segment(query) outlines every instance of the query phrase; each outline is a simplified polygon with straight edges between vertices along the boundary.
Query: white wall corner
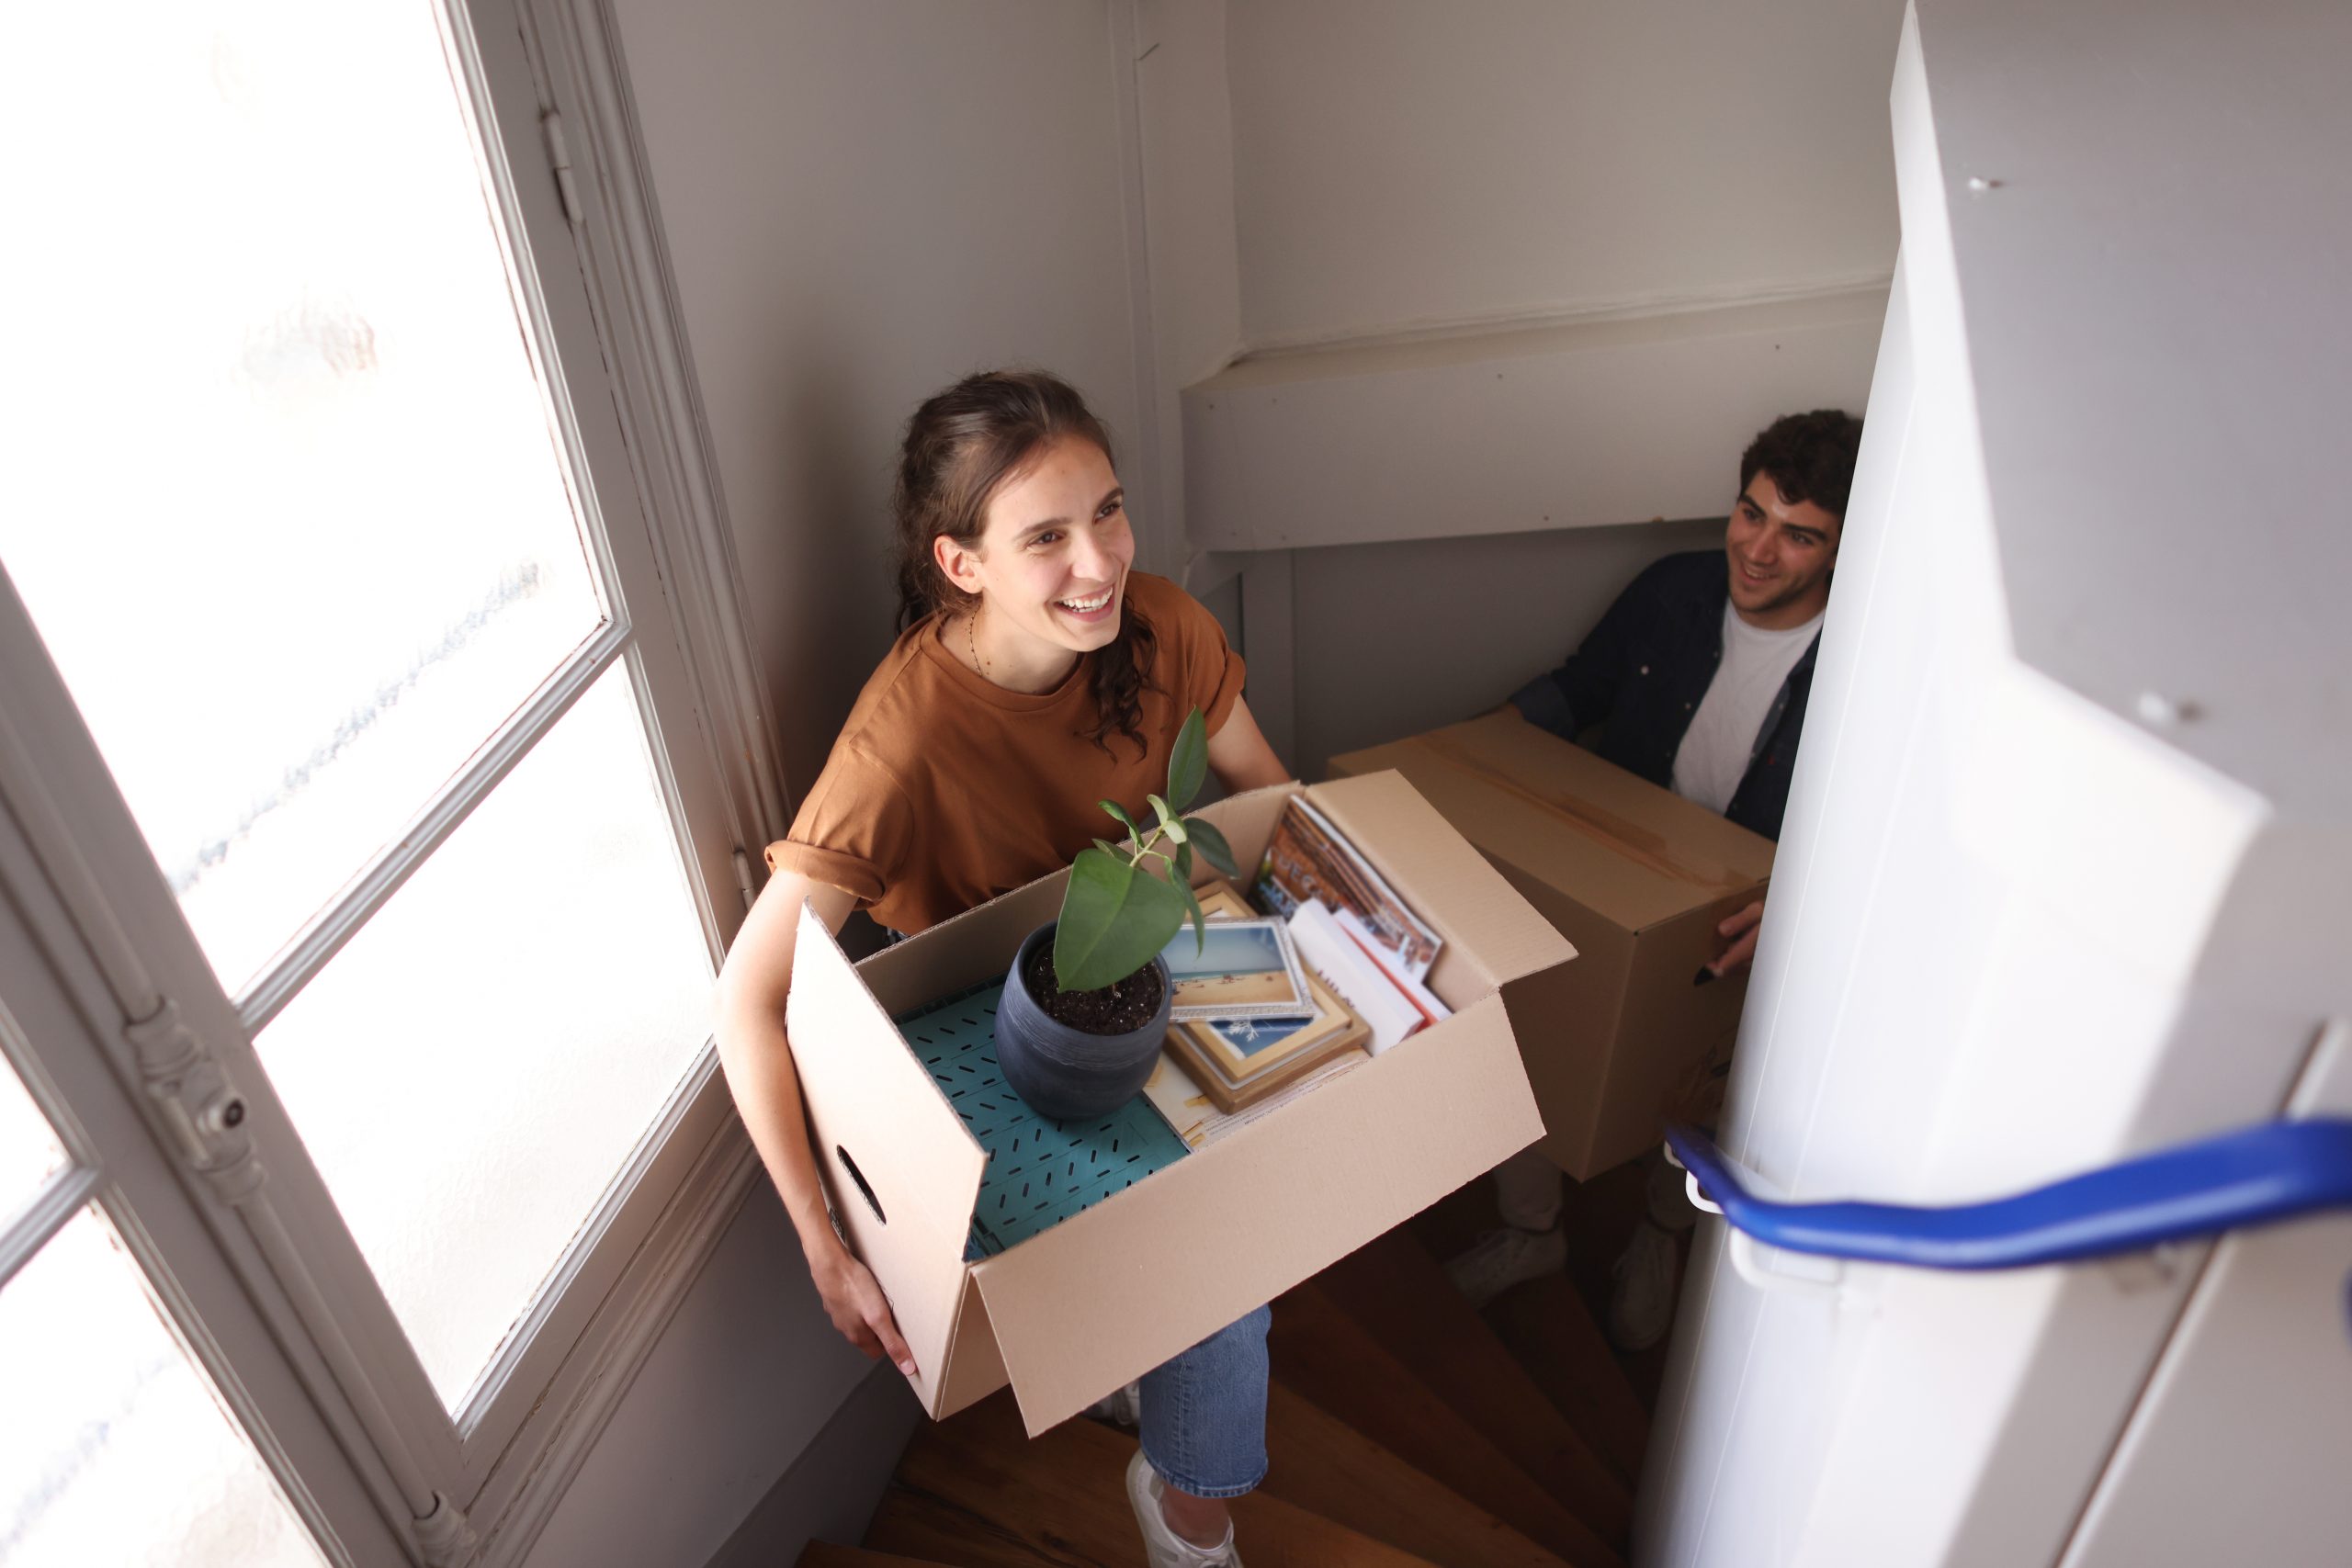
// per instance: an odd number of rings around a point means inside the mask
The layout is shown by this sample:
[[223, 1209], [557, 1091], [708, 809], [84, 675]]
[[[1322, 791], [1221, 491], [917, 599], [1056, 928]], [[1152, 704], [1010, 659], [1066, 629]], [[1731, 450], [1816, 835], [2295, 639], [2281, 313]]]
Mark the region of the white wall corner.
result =
[[1240, 349], [1240, 286], [1225, 0], [1115, 0], [1119, 8], [1132, 7], [1133, 58], [1124, 62], [1130, 78], [1139, 154], [1134, 165], [1142, 218], [1145, 285], [1149, 299], [1151, 409], [1159, 473], [1149, 527], [1169, 544], [1153, 558], [1170, 575], [1186, 581], [1200, 550], [1192, 535], [1184, 473], [1182, 388], [1228, 365]]

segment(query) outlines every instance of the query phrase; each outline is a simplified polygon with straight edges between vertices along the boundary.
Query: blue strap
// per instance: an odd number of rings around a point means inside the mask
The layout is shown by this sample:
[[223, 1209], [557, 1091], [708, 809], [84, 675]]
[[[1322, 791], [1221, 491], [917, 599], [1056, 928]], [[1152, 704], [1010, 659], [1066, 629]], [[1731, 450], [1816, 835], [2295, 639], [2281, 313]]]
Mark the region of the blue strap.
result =
[[1780, 1202], [1752, 1195], [1711, 1140], [1689, 1126], [1668, 1127], [1668, 1143], [1731, 1224], [1774, 1247], [1828, 1257], [1949, 1269], [1995, 1269], [2075, 1260], [2141, 1251], [2163, 1243], [2197, 1239], [2352, 1205], [2352, 1119], [2276, 1122], [2143, 1156], [2010, 1197], [1940, 1209], [1857, 1201]]

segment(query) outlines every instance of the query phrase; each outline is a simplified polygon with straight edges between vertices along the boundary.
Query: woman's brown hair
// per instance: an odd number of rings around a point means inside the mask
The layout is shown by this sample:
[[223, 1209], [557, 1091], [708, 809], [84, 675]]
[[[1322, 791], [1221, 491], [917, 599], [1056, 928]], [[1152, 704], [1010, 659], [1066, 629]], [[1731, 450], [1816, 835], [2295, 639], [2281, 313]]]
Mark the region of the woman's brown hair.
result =
[[[1053, 443], [1068, 436], [1087, 440], [1112, 460], [1109, 434], [1073, 388], [1047, 372], [988, 371], [971, 376], [924, 401], [910, 418], [902, 447], [894, 496], [900, 629], [934, 613], [965, 610], [976, 598], [950, 582], [937, 564], [932, 541], [943, 534], [965, 548], [978, 548], [990, 500]], [[1129, 600], [1122, 605], [1115, 640], [1092, 654], [1091, 685], [1099, 721], [1087, 737], [1108, 751], [1110, 734], [1118, 733], [1148, 751], [1141, 729], [1140, 693], [1149, 681], [1157, 637]]]

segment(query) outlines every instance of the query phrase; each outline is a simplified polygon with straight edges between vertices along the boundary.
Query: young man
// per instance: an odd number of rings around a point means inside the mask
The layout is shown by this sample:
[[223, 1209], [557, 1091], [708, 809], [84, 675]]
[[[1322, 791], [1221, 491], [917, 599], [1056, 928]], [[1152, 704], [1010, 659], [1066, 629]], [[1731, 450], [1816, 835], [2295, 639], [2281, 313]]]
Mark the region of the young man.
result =
[[[1510, 703], [1531, 722], [1569, 739], [1596, 725], [1605, 726], [1597, 749], [1606, 759], [1776, 840], [1781, 825], [1860, 440], [1861, 422], [1838, 410], [1822, 410], [1777, 419], [1746, 450], [1724, 548], [1667, 557], [1636, 577], [1566, 663], [1514, 692]], [[1503, 1225], [1448, 1266], [1459, 1288], [1481, 1303], [1511, 1284], [1561, 1268], [1566, 1258], [1560, 1171], [1532, 1149], [1495, 1172]], [[1687, 1227], [1693, 1216], [1662, 1158], [1652, 1172], [1650, 1216], [1618, 1267], [1619, 1287], [1610, 1313], [1611, 1336], [1627, 1349], [1653, 1344], [1670, 1326], [1676, 1253], [1669, 1231]], [[1724, 975], [1751, 959], [1764, 909], [1758, 901], [1721, 924], [1728, 947], [1709, 968]]]

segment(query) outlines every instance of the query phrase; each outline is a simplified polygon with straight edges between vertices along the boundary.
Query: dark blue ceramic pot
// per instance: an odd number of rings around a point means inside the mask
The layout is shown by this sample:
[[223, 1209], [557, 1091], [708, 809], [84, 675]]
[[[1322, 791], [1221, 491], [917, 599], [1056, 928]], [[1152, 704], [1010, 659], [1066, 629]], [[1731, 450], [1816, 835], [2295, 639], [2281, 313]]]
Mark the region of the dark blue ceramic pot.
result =
[[1142, 1028], [1115, 1037], [1091, 1033], [1057, 1021], [1043, 1010], [1030, 988], [1024, 974], [1034, 953], [1052, 941], [1057, 926], [1048, 924], [1031, 933], [1014, 957], [998, 1009], [995, 1032], [998, 1061], [1007, 1083], [1032, 1110], [1057, 1119], [1085, 1119], [1113, 1111], [1140, 1091], [1149, 1077], [1168, 1031], [1173, 988], [1163, 960], [1152, 960], [1161, 979], [1161, 998], [1155, 1017]]

